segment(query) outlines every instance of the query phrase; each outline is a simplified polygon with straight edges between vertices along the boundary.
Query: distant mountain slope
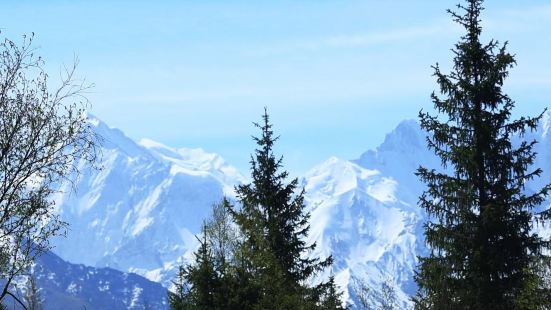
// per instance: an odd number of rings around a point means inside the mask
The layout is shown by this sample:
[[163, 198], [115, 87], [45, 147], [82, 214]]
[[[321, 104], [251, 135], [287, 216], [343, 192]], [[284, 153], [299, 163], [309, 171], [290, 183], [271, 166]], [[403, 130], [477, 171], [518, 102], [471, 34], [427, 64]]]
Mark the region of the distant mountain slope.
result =
[[[315, 168], [305, 176], [304, 181], [307, 197], [307, 201], [312, 213], [312, 227], [311, 242], [317, 242], [319, 246], [318, 256], [332, 254], [335, 260], [334, 271], [338, 283], [342, 287], [353, 288], [358, 280], [366, 284], [374, 291], [380, 290], [382, 281], [396, 287], [396, 292], [403, 308], [408, 305], [409, 296], [415, 292], [413, 275], [417, 262], [417, 255], [425, 250], [422, 232], [423, 213], [417, 206], [417, 198], [422, 189], [414, 174], [415, 169], [422, 163], [431, 166], [437, 163], [424, 146], [425, 136], [415, 121], [403, 121], [394, 131], [387, 135], [384, 143], [375, 150], [366, 152], [357, 160], [351, 161], [332, 158]], [[344, 293], [350, 300], [354, 300], [355, 293], [351, 290]]]
[[64, 193], [56, 198], [62, 219], [70, 223], [71, 230], [66, 239], [56, 239], [56, 253], [66, 260], [93, 266], [104, 267], [108, 266], [119, 270], [135, 272], [168, 285], [174, 274], [177, 263], [183, 255], [189, 255], [195, 248], [197, 242], [194, 236], [198, 231], [203, 219], [208, 216], [212, 204], [219, 201], [224, 194], [231, 195], [233, 186], [243, 179], [234, 168], [228, 165], [217, 155], [207, 153], [199, 149], [185, 149], [175, 150], [145, 139], [139, 144], [126, 137], [121, 131], [109, 127], [94, 117], [91, 121], [97, 133], [103, 137], [101, 171], [82, 166], [83, 173], [75, 185], [76, 191], [72, 192], [67, 183]]
[[[33, 273], [39, 288], [45, 310], [74, 309], [108, 309], [112, 310], [135, 309], [156, 309], [161, 310], [168, 309], [167, 290], [158, 283], [150, 281], [136, 274], [125, 273], [109, 268], [95, 268], [67, 263], [51, 252], [38, 258], [33, 269]], [[25, 287], [25, 279], [19, 279], [19, 287]], [[5, 304], [10, 310], [13, 302], [9, 300]]]

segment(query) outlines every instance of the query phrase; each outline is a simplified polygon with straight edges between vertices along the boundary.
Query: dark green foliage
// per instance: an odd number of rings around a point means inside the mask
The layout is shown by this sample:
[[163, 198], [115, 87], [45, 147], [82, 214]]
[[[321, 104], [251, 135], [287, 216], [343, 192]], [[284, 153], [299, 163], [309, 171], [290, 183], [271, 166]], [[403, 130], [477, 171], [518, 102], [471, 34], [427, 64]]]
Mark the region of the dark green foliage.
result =
[[506, 44], [501, 46], [495, 40], [485, 44], [480, 43], [482, 0], [469, 0], [466, 6], [459, 6], [464, 15], [451, 12], [454, 20], [465, 28], [467, 33], [456, 45], [453, 70], [447, 75], [442, 73], [437, 64], [434, 69], [443, 99], [433, 93], [432, 98], [439, 117], [420, 112], [421, 126], [430, 134], [428, 145], [441, 158], [443, 166], [450, 169], [449, 175], [424, 168], [418, 170], [418, 175], [429, 187], [420, 198], [420, 204], [433, 219], [425, 227], [426, 240], [431, 249], [430, 256], [421, 259], [419, 271], [415, 278], [420, 288], [415, 300], [416, 309], [543, 309], [550, 306], [549, 295], [541, 274], [546, 267], [544, 251], [548, 246], [533, 230], [534, 208], [543, 202], [550, 188], [549, 185], [534, 193], [526, 194], [524, 184], [541, 174], [541, 169], [530, 170], [535, 157], [533, 150], [534, 141], [525, 141], [517, 146], [512, 145], [511, 137], [516, 135], [522, 137], [527, 130], [535, 130], [541, 117], [509, 120], [514, 103], [502, 90], [503, 83], [515, 61], [513, 56], [506, 51]]
[[255, 124], [261, 131], [260, 137], [252, 137], [259, 147], [251, 158], [251, 171], [252, 183], [240, 186], [236, 189], [241, 208], [237, 211], [232, 209], [232, 214], [243, 236], [241, 252], [245, 261], [244, 270], [251, 278], [251, 283], [257, 292], [255, 303], [257, 308], [273, 308], [275, 304], [282, 309], [306, 309], [320, 307], [327, 301], [340, 298], [335, 290], [333, 281], [319, 284], [315, 287], [309, 287], [306, 283], [312, 276], [330, 266], [332, 262], [331, 256], [324, 260], [309, 258], [307, 254], [315, 248], [315, 244], [308, 245], [305, 240], [309, 230], [309, 214], [304, 211], [304, 191], [298, 191], [298, 178], [286, 183], [288, 172], [282, 170], [282, 158], [276, 158], [273, 152], [274, 143], [278, 138], [274, 136], [267, 112], [265, 111], [261, 124]]
[[188, 298], [189, 294], [189, 288], [188, 284], [186, 280], [186, 271], [185, 266], [180, 266], [178, 274], [176, 278], [173, 282], [174, 286], [174, 291], [168, 291], [168, 298], [169, 304], [171, 309], [176, 310], [188, 309], [189, 307], [187, 303]]
[[282, 160], [274, 157], [272, 148], [275, 141], [267, 113], [264, 113], [262, 125], [254, 124], [262, 130], [261, 138], [254, 138], [259, 146], [251, 160], [252, 172], [252, 183], [236, 188], [240, 208], [233, 207], [227, 199], [213, 209], [213, 218], [204, 225], [201, 245], [195, 256], [195, 262], [181, 269], [175, 284], [177, 290], [169, 295], [172, 309], [342, 309], [341, 294], [337, 292], [333, 277], [327, 282], [311, 286], [307, 284], [313, 276], [331, 265], [332, 259], [328, 258], [324, 260], [308, 258], [310, 251], [315, 248], [315, 244], [307, 245], [305, 241], [309, 228], [309, 214], [304, 211], [304, 192], [300, 191], [296, 194], [298, 183], [297, 178], [286, 184], [287, 172], [280, 172]]
[[320, 306], [316, 308], [329, 310], [336, 309], [347, 309], [341, 305], [343, 305], [342, 300], [342, 293], [338, 292], [333, 276], [331, 276], [328, 282], [319, 287], [321, 296], [319, 305]]
[[219, 278], [214, 268], [214, 259], [206, 240], [205, 229], [203, 229], [203, 240], [200, 240], [200, 246], [198, 250], [195, 254], [195, 264], [180, 268], [178, 278], [175, 283], [176, 289], [175, 293], [169, 292], [169, 302], [172, 309], [215, 309], [215, 295], [219, 288]]
[[229, 201], [225, 199], [221, 203], [214, 206], [212, 217], [203, 227], [199, 248], [195, 254], [195, 260], [193, 264], [180, 267], [179, 273], [175, 283], [175, 292], [169, 292], [169, 302], [172, 309], [239, 309], [238, 305], [234, 306], [235, 300], [233, 291], [239, 289], [239, 285], [236, 281], [237, 277], [232, 266], [234, 251], [238, 240], [227, 212], [229, 208]]
[[189, 301], [193, 304], [195, 309], [215, 309], [215, 296], [219, 289], [220, 282], [219, 275], [215, 269], [214, 258], [206, 239], [206, 233], [204, 229], [203, 236], [204, 236], [199, 249], [196, 255], [196, 263], [188, 267], [187, 273], [190, 282], [193, 283], [193, 288], [189, 297]]

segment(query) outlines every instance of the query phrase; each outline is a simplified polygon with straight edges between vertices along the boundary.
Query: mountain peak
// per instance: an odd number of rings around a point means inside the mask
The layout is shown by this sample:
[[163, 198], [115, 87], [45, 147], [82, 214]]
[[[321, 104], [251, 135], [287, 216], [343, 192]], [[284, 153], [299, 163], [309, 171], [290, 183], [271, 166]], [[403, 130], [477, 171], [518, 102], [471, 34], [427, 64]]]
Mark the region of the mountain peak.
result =
[[86, 112], [86, 120], [92, 127], [96, 127], [99, 126], [102, 121], [97, 117], [93, 114], [89, 112]]
[[100, 143], [102, 148], [108, 150], [112, 150], [116, 149], [131, 157], [149, 157], [148, 152], [136, 143], [118, 128], [111, 127], [104, 122], [99, 118], [90, 113], [87, 113], [87, 122], [90, 124], [92, 131], [96, 133], [100, 138]]
[[396, 166], [394, 162], [405, 164], [411, 162], [412, 167], [407, 167], [408, 171], [417, 168], [417, 164], [418, 158], [430, 158], [427, 153], [426, 142], [426, 133], [420, 128], [420, 124], [415, 120], [411, 119], [400, 122], [394, 130], [386, 135], [384, 142], [374, 150], [369, 150], [363, 153], [360, 158], [354, 161], [361, 166], [370, 169], [376, 169], [384, 172], [388, 166]]
[[[210, 173], [214, 176], [219, 178], [224, 183], [233, 184], [237, 182], [242, 182], [246, 179], [240, 174], [236, 168], [230, 165], [219, 155], [215, 153], [210, 153], [200, 148], [172, 148], [163, 144], [150, 139], [140, 139], [139, 145], [150, 151], [155, 156], [163, 161], [169, 161], [173, 166], [173, 172], [184, 172], [194, 174], [194, 172], [205, 172]], [[234, 190], [227, 188], [226, 193], [229, 194]]]
[[416, 120], [410, 119], [409, 120], [405, 120], [399, 123], [397, 127], [393, 131], [386, 135], [384, 142], [378, 147], [378, 151], [395, 151], [399, 150], [408, 152], [408, 149], [413, 147], [413, 148], [417, 149], [425, 146], [425, 134], [420, 127], [419, 123]]

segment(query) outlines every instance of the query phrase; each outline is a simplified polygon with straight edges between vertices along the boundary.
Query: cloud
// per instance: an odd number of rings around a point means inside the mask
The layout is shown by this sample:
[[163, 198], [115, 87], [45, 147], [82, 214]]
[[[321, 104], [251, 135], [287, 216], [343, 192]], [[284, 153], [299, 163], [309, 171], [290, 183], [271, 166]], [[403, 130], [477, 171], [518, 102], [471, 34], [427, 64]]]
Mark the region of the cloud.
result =
[[434, 26], [422, 27], [416, 27], [400, 29], [396, 29], [388, 31], [354, 35], [346, 35], [330, 37], [319, 42], [320, 46], [334, 47], [339, 48], [347, 48], [371, 46], [406, 41], [416, 39], [426, 38], [448, 34], [454, 30], [454, 28], [449, 26], [435, 25]]
[[330, 49], [344, 49], [386, 45], [390, 44], [407, 42], [413, 40], [428, 39], [450, 35], [457, 35], [459, 27], [448, 20], [443, 19], [431, 25], [399, 28], [381, 31], [376, 31], [361, 33], [351, 33], [339, 35], [326, 36], [317, 38], [303, 38], [281, 41], [262, 46], [258, 46], [248, 52], [255, 55], [268, 55], [290, 53], [301, 51], [316, 51]]
[[522, 33], [534, 31], [537, 31], [537, 29], [548, 28], [551, 26], [551, 5], [546, 4], [546, 5], [533, 6], [513, 9], [509, 8], [494, 12], [488, 12], [488, 17], [483, 19], [483, 23], [488, 26], [491, 31], [503, 31], [509, 33]]
[[500, 15], [504, 15], [504, 16], [516, 19], [526, 19], [530, 20], [536, 18], [548, 17], [551, 16], [551, 4], [545, 4], [543, 5], [533, 6], [527, 7], [520, 9], [507, 9], [502, 11]]

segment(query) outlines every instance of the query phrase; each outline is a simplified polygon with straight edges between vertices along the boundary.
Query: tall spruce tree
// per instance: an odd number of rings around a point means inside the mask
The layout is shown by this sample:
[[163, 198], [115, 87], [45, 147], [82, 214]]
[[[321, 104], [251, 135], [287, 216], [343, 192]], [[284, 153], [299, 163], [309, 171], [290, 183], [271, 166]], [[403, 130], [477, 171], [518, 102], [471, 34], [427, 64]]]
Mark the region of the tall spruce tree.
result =
[[432, 98], [438, 116], [420, 112], [421, 127], [429, 133], [428, 145], [441, 159], [443, 167], [450, 173], [443, 173], [420, 167], [417, 174], [427, 185], [427, 189], [420, 198], [420, 205], [432, 218], [425, 226], [425, 236], [431, 252], [428, 257], [421, 258], [416, 280], [420, 288], [414, 300], [416, 309], [549, 309], [551, 298], [540, 274], [542, 264], [549, 260], [545, 254], [548, 244], [533, 231], [534, 208], [542, 203], [551, 187], [547, 186], [531, 194], [525, 191], [525, 183], [540, 175], [541, 169], [531, 169], [535, 156], [533, 149], [535, 141], [525, 141], [516, 146], [510, 141], [513, 136], [522, 137], [527, 130], [535, 130], [542, 116], [509, 120], [514, 103], [501, 89], [510, 68], [515, 64], [514, 57], [506, 51], [507, 44], [501, 45], [493, 40], [486, 44], [480, 42], [481, 28], [480, 14], [483, 9], [481, 0], [469, 0], [466, 5], [457, 5], [461, 13], [449, 11], [455, 21], [465, 28], [466, 33], [455, 46], [452, 73], [443, 74], [437, 64], [434, 69], [443, 99], [433, 93]]
[[298, 179], [285, 183], [289, 173], [279, 171], [282, 166], [282, 158], [276, 159], [273, 153], [273, 144], [278, 139], [274, 137], [268, 115], [265, 110], [262, 125], [254, 124], [262, 130], [261, 138], [254, 138], [259, 146], [251, 160], [253, 183], [236, 187], [240, 209], [234, 208], [226, 198], [221, 204], [214, 205], [212, 218], [208, 220], [203, 228], [199, 248], [195, 254], [195, 262], [181, 268], [175, 283], [176, 291], [169, 293], [169, 301], [172, 309], [342, 309], [341, 294], [337, 291], [334, 279], [311, 286], [307, 283], [317, 273], [332, 265], [331, 257], [322, 260], [317, 258], [308, 258], [308, 254], [315, 248], [315, 244], [307, 245], [305, 240], [309, 230], [309, 215], [305, 210], [303, 189], [297, 193]]
[[276, 158], [273, 151], [274, 143], [279, 138], [274, 136], [266, 109], [261, 124], [254, 123], [261, 131], [261, 135], [253, 138], [258, 147], [250, 158], [252, 183], [236, 187], [240, 209], [231, 211], [243, 237], [241, 252], [243, 259], [242, 273], [249, 277], [248, 282], [256, 293], [253, 307], [265, 309], [309, 309], [322, 308], [340, 298], [332, 281], [311, 287], [306, 283], [312, 276], [330, 266], [332, 262], [332, 257], [323, 260], [316, 258], [309, 258], [308, 254], [315, 248], [315, 244], [308, 245], [305, 240], [309, 231], [309, 213], [305, 212], [304, 191], [298, 189], [298, 179], [294, 179], [287, 183], [288, 171], [282, 171], [282, 157]]

